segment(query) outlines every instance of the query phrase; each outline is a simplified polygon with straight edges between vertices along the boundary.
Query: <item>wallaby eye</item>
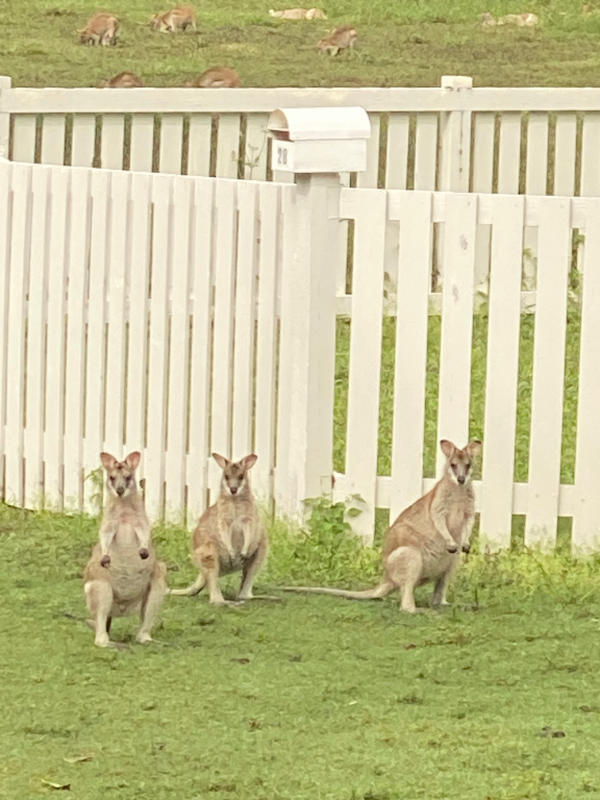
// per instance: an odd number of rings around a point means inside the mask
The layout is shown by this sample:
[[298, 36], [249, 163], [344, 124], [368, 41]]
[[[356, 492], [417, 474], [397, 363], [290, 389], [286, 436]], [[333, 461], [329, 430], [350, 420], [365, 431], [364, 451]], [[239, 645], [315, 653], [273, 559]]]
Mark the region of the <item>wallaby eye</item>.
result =
[[116, 479], [114, 476], [111, 476], [110, 478], [110, 482], [114, 484]]
[[456, 470], [457, 464], [456, 462], [452, 462], [451, 465], [451, 466], [454, 470], [455, 468]]

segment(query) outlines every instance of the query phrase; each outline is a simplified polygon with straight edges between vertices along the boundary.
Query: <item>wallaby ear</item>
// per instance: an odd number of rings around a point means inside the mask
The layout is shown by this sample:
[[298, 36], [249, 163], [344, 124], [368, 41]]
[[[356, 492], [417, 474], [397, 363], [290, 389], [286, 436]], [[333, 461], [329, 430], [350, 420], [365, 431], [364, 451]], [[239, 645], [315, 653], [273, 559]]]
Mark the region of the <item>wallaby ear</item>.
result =
[[440, 446], [442, 451], [447, 459], [450, 459], [456, 449], [455, 445], [450, 441], [443, 438], [440, 442]]
[[241, 463], [245, 470], [248, 470], [252, 468], [256, 462], [258, 457], [254, 454], [249, 454], [241, 460], [240, 464]]
[[223, 456], [217, 453], [212, 453], [212, 456], [220, 468], [224, 470], [231, 462]]
[[133, 470], [137, 469], [140, 462], [141, 457], [141, 453], [138, 451], [133, 451], [125, 458], [125, 462], [130, 469]]
[[106, 452], [101, 452], [100, 457], [102, 465], [106, 471], [113, 469], [117, 461], [112, 455]]
[[480, 451], [483, 443], [479, 440], [473, 440], [466, 445], [465, 449], [471, 458], [475, 457]]

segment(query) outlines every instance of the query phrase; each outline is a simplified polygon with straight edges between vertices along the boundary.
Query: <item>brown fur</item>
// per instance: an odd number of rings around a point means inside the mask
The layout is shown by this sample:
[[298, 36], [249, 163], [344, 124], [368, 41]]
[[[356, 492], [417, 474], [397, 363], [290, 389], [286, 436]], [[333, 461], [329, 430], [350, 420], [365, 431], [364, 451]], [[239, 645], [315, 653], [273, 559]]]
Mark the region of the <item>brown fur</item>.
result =
[[219, 499], [201, 515], [192, 537], [192, 558], [199, 571], [198, 579], [186, 589], [171, 590], [170, 594], [192, 596], [208, 585], [210, 603], [220, 605], [226, 604], [219, 585], [219, 576], [242, 570], [242, 580], [237, 600], [253, 599], [252, 584], [267, 555], [268, 541], [251, 490], [248, 473], [256, 461], [256, 456], [251, 454], [237, 462], [232, 462], [217, 454], [212, 454], [223, 471]]
[[154, 14], [150, 24], [152, 30], [163, 32], [173, 32], [184, 31], [189, 27], [196, 31], [196, 14], [195, 9], [191, 6], [188, 5], [184, 6], [179, 6], [172, 9], [165, 13]]
[[238, 74], [234, 69], [227, 67], [220, 67], [216, 66], [208, 69], [200, 75], [193, 79], [185, 83], [185, 86], [191, 88], [237, 88], [241, 86], [241, 82]]
[[100, 12], [93, 15], [89, 20], [85, 28], [79, 31], [81, 43], [96, 46], [100, 45], [103, 46], [116, 45], [119, 26], [119, 22], [116, 16], [111, 13]]
[[446, 587], [459, 565], [459, 551], [469, 552], [470, 537], [474, 520], [474, 497], [471, 482], [471, 468], [473, 459], [482, 444], [475, 439], [461, 450], [446, 439], [439, 443], [447, 459], [443, 476], [430, 491], [402, 512], [386, 533], [382, 550], [384, 573], [383, 581], [373, 589], [355, 592], [324, 587], [284, 587], [289, 591], [324, 593], [354, 599], [375, 599], [384, 597], [393, 590], [400, 590], [403, 610], [413, 614], [416, 610], [414, 596], [414, 588], [429, 581], [435, 582], [431, 605], [446, 605]]
[[291, 20], [296, 20], [305, 19], [309, 20], [320, 19], [327, 19], [327, 16], [324, 11], [318, 8], [312, 8], [308, 9], [300, 8], [295, 8], [291, 9], [276, 10], [270, 9], [269, 12], [269, 16], [277, 18]]
[[107, 81], [102, 81], [100, 84], [100, 88], [133, 88], [144, 87], [144, 82], [137, 74], [130, 71], [122, 71]]
[[320, 40], [317, 45], [317, 49], [322, 53], [328, 53], [332, 56], [336, 55], [343, 49], [351, 49], [355, 46], [357, 39], [357, 34], [356, 30], [353, 26], [347, 25], [336, 29], [327, 37]]
[[101, 453], [101, 460], [107, 475], [108, 498], [104, 510], [99, 533], [99, 543], [95, 545], [84, 572], [84, 594], [92, 618], [89, 625], [95, 629], [95, 644], [102, 647], [110, 646], [109, 634], [112, 617], [127, 616], [140, 612], [142, 623], [136, 639], [143, 643], [151, 641], [151, 629], [166, 591], [166, 566], [156, 559], [150, 536], [150, 528], [142, 499], [138, 492], [134, 474], [140, 459], [140, 452], [133, 452], [121, 463], [108, 453]]

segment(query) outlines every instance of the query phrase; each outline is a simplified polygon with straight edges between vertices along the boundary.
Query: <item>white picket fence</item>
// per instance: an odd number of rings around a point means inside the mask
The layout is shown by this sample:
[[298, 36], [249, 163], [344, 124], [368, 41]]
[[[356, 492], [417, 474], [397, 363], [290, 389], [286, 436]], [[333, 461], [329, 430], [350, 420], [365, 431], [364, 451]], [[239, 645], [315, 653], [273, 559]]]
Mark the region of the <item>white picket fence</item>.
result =
[[[600, 402], [600, 199], [344, 188], [331, 176], [299, 176], [295, 185], [24, 164], [2, 161], [0, 169], [0, 373], [0, 436], [6, 500], [29, 507], [89, 508], [93, 486], [83, 478], [98, 465], [98, 452], [141, 449], [148, 507], [153, 517], [193, 520], [216, 487], [219, 477], [209, 457], [212, 449], [234, 457], [256, 450], [255, 486], [263, 499], [275, 498], [279, 512], [297, 514], [304, 498], [332, 490], [336, 321], [340, 303], [351, 318], [345, 465], [333, 488], [335, 499], [360, 494], [365, 508], [353, 525], [367, 542], [373, 535], [375, 508], [388, 508], [392, 517], [432, 484], [423, 467], [428, 325], [434, 238], [440, 239], [445, 278], [439, 296], [441, 324], [437, 434], [461, 444], [468, 439], [477, 231], [490, 230], [490, 288], [482, 482], [477, 484], [482, 535], [493, 548], [509, 545], [512, 514], [526, 515], [526, 544], [554, 546], [558, 516], [572, 517], [574, 550], [597, 550], [600, 527], [600, 429], [595, 418]], [[574, 230], [584, 238], [575, 482], [567, 486], [560, 483], [568, 280]], [[535, 328], [528, 481], [515, 484], [514, 471], [524, 235], [533, 230], [539, 255], [534, 298]], [[391, 473], [377, 476], [384, 276], [394, 262], [396, 328]], [[340, 265], [346, 265], [345, 225], [355, 228], [349, 293], [339, 297]]]

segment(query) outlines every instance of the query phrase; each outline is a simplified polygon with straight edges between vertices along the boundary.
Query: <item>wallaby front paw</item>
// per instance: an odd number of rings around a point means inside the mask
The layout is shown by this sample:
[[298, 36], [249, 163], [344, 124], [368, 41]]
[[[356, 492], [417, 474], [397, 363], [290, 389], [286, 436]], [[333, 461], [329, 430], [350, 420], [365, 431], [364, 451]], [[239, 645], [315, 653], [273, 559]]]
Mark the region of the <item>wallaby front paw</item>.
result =
[[470, 544], [468, 543], [464, 543], [462, 546], [462, 552], [468, 554], [470, 551]]
[[107, 567], [111, 564], [111, 559], [110, 555], [106, 554], [101, 559], [100, 563], [102, 567]]
[[149, 557], [149, 553], [148, 549], [142, 547], [139, 551], [140, 558], [143, 560], [147, 559]]

